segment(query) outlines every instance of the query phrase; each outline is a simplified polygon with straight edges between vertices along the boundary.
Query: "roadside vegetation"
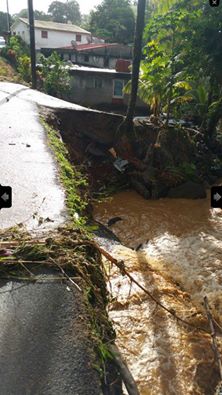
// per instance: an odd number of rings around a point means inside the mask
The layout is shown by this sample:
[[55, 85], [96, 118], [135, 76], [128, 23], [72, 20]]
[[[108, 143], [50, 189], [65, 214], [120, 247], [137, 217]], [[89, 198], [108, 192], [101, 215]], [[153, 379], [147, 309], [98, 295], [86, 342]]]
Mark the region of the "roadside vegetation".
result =
[[61, 181], [65, 189], [66, 195], [66, 206], [68, 210], [70, 219], [71, 219], [76, 227], [84, 227], [86, 224], [86, 219], [84, 218], [84, 214], [88, 203], [87, 194], [87, 180], [83, 173], [71, 165], [68, 151], [61, 139], [59, 132], [58, 132], [46, 123], [42, 117], [42, 123], [46, 131], [48, 138], [49, 144], [57, 161]]
[[[69, 90], [69, 84], [70, 80], [69, 75], [64, 63], [56, 52], [53, 52], [47, 59], [42, 55], [39, 60], [39, 66], [37, 72], [37, 79], [38, 89], [46, 93], [56, 97], [62, 97], [64, 93], [68, 94]], [[20, 36], [11, 36], [5, 48], [1, 49], [1, 55], [6, 61], [0, 70], [0, 76], [2, 77], [6, 76], [6, 64], [9, 68], [21, 83], [23, 82], [29, 84], [31, 83], [31, 61], [29, 53], [29, 46], [24, 43]]]
[[[222, 28], [221, 23], [222, 11], [221, 7], [213, 8], [199, 0], [185, 1], [164, 1], [160, 2], [147, 2], [147, 22], [144, 34], [143, 58], [141, 62], [139, 85], [139, 95], [149, 106], [152, 113], [158, 118], [162, 113], [166, 113], [166, 125], [171, 117], [192, 119], [199, 127], [204, 128], [210, 138], [214, 135], [221, 115], [222, 83], [220, 72], [222, 64], [221, 51], [222, 47], [221, 40]], [[130, 91], [130, 86], [126, 89]]]
[[0, 81], [18, 82], [22, 83], [23, 82], [21, 78], [15, 70], [8, 61], [4, 58], [0, 57]]

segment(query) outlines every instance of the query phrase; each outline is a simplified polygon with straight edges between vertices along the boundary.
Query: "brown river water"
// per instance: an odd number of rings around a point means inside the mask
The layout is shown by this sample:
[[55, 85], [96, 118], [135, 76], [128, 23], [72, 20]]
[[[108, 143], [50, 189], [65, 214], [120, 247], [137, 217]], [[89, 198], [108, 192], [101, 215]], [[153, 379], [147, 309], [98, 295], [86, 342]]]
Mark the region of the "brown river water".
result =
[[[222, 295], [221, 291], [222, 281], [222, 209], [210, 209], [210, 199], [198, 200], [184, 200], [162, 199], [157, 201], [145, 200], [134, 191], [119, 193], [108, 199], [94, 205], [94, 218], [105, 225], [110, 218], [118, 216], [123, 219], [111, 227], [123, 245], [113, 245], [110, 252], [115, 258], [122, 259], [131, 275], [153, 294], [156, 298], [182, 318], [196, 326], [209, 330], [203, 303], [203, 296], [207, 296], [214, 316], [218, 323], [222, 326]], [[214, 359], [210, 335], [183, 324], [157, 305], [140, 289], [120, 274], [118, 270], [105, 262], [109, 279], [109, 287], [113, 298], [109, 308], [109, 313], [117, 333], [118, 344], [138, 385], [141, 395], [213, 395], [219, 379], [218, 369]], [[143, 243], [142, 249], [137, 252], [133, 250], [139, 243]], [[219, 347], [221, 347], [221, 337], [218, 337]], [[218, 334], [222, 336], [222, 332], [218, 327]]]

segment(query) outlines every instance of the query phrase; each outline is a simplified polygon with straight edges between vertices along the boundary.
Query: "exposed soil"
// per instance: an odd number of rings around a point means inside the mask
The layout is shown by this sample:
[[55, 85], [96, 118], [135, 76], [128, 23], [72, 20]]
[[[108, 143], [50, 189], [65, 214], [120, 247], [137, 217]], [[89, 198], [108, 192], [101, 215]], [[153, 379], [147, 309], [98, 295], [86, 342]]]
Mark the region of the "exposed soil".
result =
[[[157, 199], [163, 197], [206, 198], [205, 187], [214, 183], [218, 176], [222, 175], [222, 164], [221, 160], [222, 146], [218, 140], [214, 145], [211, 141], [211, 147], [206, 141], [205, 131], [192, 127], [170, 126], [166, 128], [161, 121], [150, 118], [145, 121], [135, 120], [134, 125], [135, 134], [131, 141], [125, 136], [116, 142], [116, 130], [123, 119], [121, 115], [85, 110], [81, 111], [69, 110], [57, 110], [43, 109], [44, 115], [49, 123], [60, 132], [63, 140], [68, 148], [72, 162], [76, 165], [84, 166], [84, 172], [88, 175], [90, 191], [94, 193], [107, 191], [111, 193], [117, 190], [130, 187], [134, 189], [146, 199]], [[128, 161], [126, 168], [122, 173], [114, 167], [115, 157], [109, 150], [114, 147], [117, 157]], [[180, 187], [179, 192], [174, 188]]]
[[23, 82], [21, 79], [10, 64], [4, 59], [0, 57], [0, 81], [15, 82]]

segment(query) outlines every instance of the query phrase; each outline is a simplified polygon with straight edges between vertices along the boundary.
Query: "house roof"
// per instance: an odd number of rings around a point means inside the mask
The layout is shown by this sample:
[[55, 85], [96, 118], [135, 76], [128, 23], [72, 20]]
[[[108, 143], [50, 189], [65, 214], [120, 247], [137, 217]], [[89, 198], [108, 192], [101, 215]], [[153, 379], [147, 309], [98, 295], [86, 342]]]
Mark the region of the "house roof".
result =
[[[54, 22], [49, 21], [35, 20], [35, 28], [40, 29], [51, 30], [67, 32], [74, 33], [83, 33], [91, 35], [91, 33], [75, 25], [67, 23], [67, 24], [60, 23]], [[29, 25], [29, 20], [26, 18], [19, 18], [18, 21], [20, 21], [28, 25]], [[15, 24], [17, 23], [16, 21]]]
[[121, 72], [117, 71], [114, 69], [107, 69], [91, 67], [81, 66], [77, 65], [73, 65], [71, 66], [66, 66], [66, 69], [70, 71], [72, 73], [71, 74], [76, 72], [79, 73], [84, 74], [84, 73], [88, 75], [89, 73], [100, 75], [109, 75], [114, 77], [115, 78], [124, 78], [129, 79], [131, 76], [131, 72]]
[[[88, 43], [86, 44], [77, 44], [79, 45], [75, 47], [75, 50], [80, 51], [94, 50], [95, 49], [105, 48], [119, 46], [121, 45], [117, 43]], [[61, 49], [74, 49], [73, 46], [68, 46], [60, 48]]]

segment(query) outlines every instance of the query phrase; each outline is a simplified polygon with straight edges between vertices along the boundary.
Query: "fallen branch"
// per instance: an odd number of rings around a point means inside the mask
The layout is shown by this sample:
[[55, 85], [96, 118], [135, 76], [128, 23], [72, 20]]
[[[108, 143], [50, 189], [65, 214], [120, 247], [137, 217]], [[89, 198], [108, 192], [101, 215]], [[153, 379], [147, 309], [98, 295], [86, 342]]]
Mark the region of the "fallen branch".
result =
[[139, 392], [135, 381], [126, 363], [123, 359], [121, 354], [117, 346], [113, 344], [109, 344], [108, 347], [113, 357], [115, 363], [119, 370], [121, 376], [126, 388], [129, 395], [139, 395]]
[[49, 258], [50, 260], [51, 261], [59, 268], [62, 273], [71, 283], [73, 285], [81, 292], [82, 292], [82, 290], [79, 286], [79, 285], [74, 282], [72, 278], [68, 275], [67, 274], [63, 268], [54, 260], [51, 258]]
[[184, 324], [185, 324], [195, 329], [209, 334], [209, 332], [203, 328], [198, 327], [195, 325], [183, 319], [177, 315], [173, 309], [168, 308], [165, 306], [158, 300], [145, 288], [136, 280], [133, 277], [130, 273], [128, 273], [125, 267], [124, 261], [119, 261], [111, 256], [108, 252], [104, 250], [94, 241], [86, 241], [86, 244], [92, 245], [93, 246], [99, 250], [102, 255], [106, 257], [106, 259], [113, 263], [114, 265], [118, 267], [122, 275], [125, 275], [142, 290], [159, 306], [170, 314], [176, 319]]

